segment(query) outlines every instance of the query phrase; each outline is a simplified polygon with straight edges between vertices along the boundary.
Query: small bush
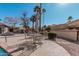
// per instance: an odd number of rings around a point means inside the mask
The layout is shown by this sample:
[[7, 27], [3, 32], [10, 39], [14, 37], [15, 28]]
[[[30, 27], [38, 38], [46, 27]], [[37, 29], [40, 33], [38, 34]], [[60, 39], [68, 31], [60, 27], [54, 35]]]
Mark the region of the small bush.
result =
[[57, 36], [56, 33], [48, 33], [48, 39], [55, 40], [56, 36]]
[[48, 26], [45, 30], [48, 32], [52, 31], [51, 30], [50, 26], [49, 28]]

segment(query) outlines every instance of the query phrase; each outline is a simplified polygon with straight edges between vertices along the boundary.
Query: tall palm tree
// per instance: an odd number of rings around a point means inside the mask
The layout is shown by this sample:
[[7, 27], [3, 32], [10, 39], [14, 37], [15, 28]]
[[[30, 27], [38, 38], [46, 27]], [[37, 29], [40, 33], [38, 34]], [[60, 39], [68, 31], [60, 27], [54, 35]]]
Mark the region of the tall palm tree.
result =
[[38, 16], [39, 16], [38, 21], [39, 19], [39, 30], [41, 30], [41, 19], [42, 15], [41, 17], [42, 13], [44, 13], [46, 11], [43, 7], [42, 9], [42, 4], [40, 2], [40, 6], [35, 6], [34, 11], [34, 13], [35, 11]]
[[40, 6], [35, 6], [34, 11], [35, 13], [36, 11], [36, 14], [39, 18], [37, 19], [39, 22], [39, 29], [40, 27], [40, 22], [41, 24], [40, 19], [38, 19], [42, 17], [40, 17], [41, 10]]
[[34, 26], [35, 28], [34, 24], [36, 20], [35, 17], [35, 15], [32, 15], [30, 19], [31, 22], [32, 20], [32, 27], [34, 31]]

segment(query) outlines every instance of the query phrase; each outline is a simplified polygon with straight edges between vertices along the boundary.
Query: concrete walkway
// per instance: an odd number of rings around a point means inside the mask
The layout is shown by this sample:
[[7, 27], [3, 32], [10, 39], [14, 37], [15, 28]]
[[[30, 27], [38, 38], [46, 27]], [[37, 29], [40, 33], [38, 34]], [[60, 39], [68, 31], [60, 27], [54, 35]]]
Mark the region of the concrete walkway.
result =
[[60, 38], [56, 38], [60, 40], [56, 40], [56, 44], [57, 43], [66, 49], [71, 55], [72, 56], [79, 56], [79, 42], [75, 42], [69, 41], [65, 39]]
[[29, 56], [70, 56], [70, 55], [64, 48], [57, 44], [53, 41], [48, 40], [44, 40], [43, 43], [44, 44], [40, 47]]

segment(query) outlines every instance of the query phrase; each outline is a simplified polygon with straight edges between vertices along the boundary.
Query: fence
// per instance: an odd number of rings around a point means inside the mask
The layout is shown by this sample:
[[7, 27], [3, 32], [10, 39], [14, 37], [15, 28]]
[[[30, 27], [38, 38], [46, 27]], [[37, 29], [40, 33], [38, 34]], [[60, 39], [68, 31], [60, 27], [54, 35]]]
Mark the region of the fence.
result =
[[79, 39], [79, 31], [75, 30], [62, 30], [60, 31], [55, 31], [55, 33], [56, 33], [58, 37], [64, 38], [69, 40], [78, 41]]

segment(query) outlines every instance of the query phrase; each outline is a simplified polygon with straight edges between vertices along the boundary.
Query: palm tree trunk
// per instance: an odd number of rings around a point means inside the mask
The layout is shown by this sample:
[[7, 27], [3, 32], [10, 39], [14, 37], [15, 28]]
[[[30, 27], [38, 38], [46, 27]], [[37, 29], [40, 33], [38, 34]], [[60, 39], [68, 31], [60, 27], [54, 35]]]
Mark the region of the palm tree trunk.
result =
[[[41, 10], [40, 10], [40, 14], [39, 25], [39, 32], [41, 29]], [[40, 4], [40, 9], [42, 7], [41, 2]]]
[[33, 31], [34, 29], [34, 21], [32, 25]]
[[35, 25], [35, 29], [38, 33], [38, 20], [36, 20]]
[[43, 27], [44, 25], [44, 17], [45, 17], [43, 12]]

